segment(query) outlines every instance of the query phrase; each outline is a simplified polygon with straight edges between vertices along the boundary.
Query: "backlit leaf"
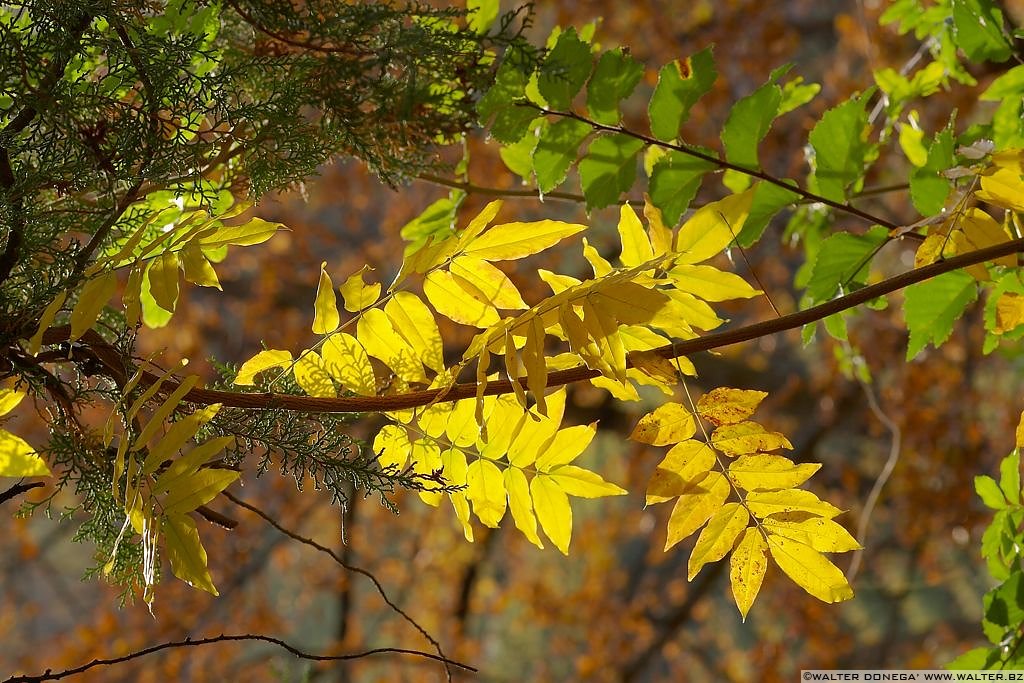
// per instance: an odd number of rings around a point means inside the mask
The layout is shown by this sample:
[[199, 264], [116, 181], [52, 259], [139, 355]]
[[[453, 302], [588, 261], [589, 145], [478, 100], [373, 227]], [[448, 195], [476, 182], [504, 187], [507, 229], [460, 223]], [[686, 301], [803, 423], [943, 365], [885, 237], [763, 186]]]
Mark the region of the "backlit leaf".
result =
[[534, 222], [524, 222], [509, 223], [495, 226], [470, 243], [464, 251], [468, 254], [487, 261], [497, 261], [519, 259], [542, 251], [556, 244], [563, 239], [584, 230], [588, 226], [552, 220], [543, 220]]
[[591, 142], [586, 155], [579, 163], [580, 180], [588, 209], [603, 208], [616, 202], [623, 192], [628, 191], [636, 178], [637, 156], [645, 143], [641, 140], [624, 134], [614, 133], [600, 136]]
[[767, 541], [770, 553], [778, 566], [798, 585], [813, 596], [827, 603], [841, 602], [853, 598], [853, 592], [842, 572], [820, 553], [808, 546], [788, 538], [769, 534]]
[[699, 263], [719, 253], [731, 244], [742, 228], [750, 209], [755, 190], [751, 189], [741, 193], [731, 195], [721, 200], [707, 204], [696, 211], [693, 216], [682, 225], [676, 236], [675, 249], [683, 255], [677, 262], [687, 264]]
[[559, 465], [547, 470], [546, 474], [568, 495], [586, 498], [596, 498], [615, 495], [625, 495], [628, 491], [618, 486], [606, 481], [595, 472], [572, 465]]
[[647, 488], [645, 504], [649, 505], [662, 502], [685, 493], [697, 491], [697, 487], [716, 464], [716, 458], [713, 450], [703, 442], [691, 439], [680, 443], [670, 449], [653, 473]]
[[677, 265], [667, 273], [678, 290], [689, 293], [711, 302], [717, 302], [742, 298], [751, 298], [763, 293], [753, 288], [741, 277], [733, 273], [719, 270], [711, 266], [701, 265]]
[[537, 533], [537, 520], [533, 508], [533, 504], [528, 481], [523, 471], [515, 467], [509, 467], [504, 473], [504, 483], [508, 496], [508, 504], [516, 526], [532, 544], [542, 549], [544, 547]]
[[845, 293], [858, 284], [863, 284], [866, 280], [871, 259], [877, 250], [887, 239], [887, 230], [877, 226], [864, 234], [838, 233], [827, 238], [820, 245], [807, 288], [806, 294], [811, 303], [823, 302], [831, 299], [838, 293]]
[[688, 119], [690, 109], [702, 96], [710, 90], [717, 76], [710, 46], [681, 62], [677, 60], [665, 65], [660, 71], [657, 85], [649, 105], [649, 116], [653, 135], [662, 141], [671, 141], [678, 137], [680, 126]]
[[820, 499], [812, 492], [800, 489], [790, 489], [782, 491], [762, 491], [749, 493], [746, 498], [748, 509], [757, 517], [761, 519], [773, 514], [784, 513], [802, 512], [820, 516], [830, 519], [841, 513], [840, 509]]
[[186, 514], [171, 514], [161, 517], [165, 549], [174, 575], [194, 588], [199, 588], [216, 596], [220, 594], [214, 584], [207, 565], [207, 554], [201, 543], [195, 522]]
[[733, 502], [726, 504], [716, 512], [701, 532], [691, 553], [688, 564], [688, 580], [692, 581], [704, 565], [721, 559], [732, 550], [740, 534], [746, 527], [749, 520], [749, 514], [740, 503]]
[[196, 239], [202, 247], [203, 251], [208, 252], [227, 245], [244, 246], [259, 244], [268, 240], [279, 230], [287, 230], [283, 224], [270, 222], [254, 217], [245, 223], [237, 226], [222, 226], [199, 234]]
[[665, 551], [691, 535], [703, 526], [717, 510], [723, 506], [731, 491], [728, 481], [720, 472], [712, 471], [694, 489], [679, 496], [668, 523]]
[[240, 476], [240, 472], [233, 470], [206, 468], [189, 475], [183, 476], [175, 480], [161, 501], [162, 510], [165, 515], [183, 514], [194, 511], [198, 507], [209, 502], [232, 483]]
[[292, 352], [285, 350], [263, 350], [242, 364], [233, 383], [237, 385], [249, 386], [254, 385], [256, 374], [272, 368], [284, 367], [290, 364], [292, 360]]
[[761, 454], [741, 455], [729, 465], [729, 476], [740, 487], [749, 491], [793, 488], [805, 482], [822, 466], [818, 463], [810, 463], [796, 464], [789, 459], [779, 455]]
[[760, 589], [768, 564], [768, 548], [762, 532], [755, 527], [749, 527], [743, 532], [730, 560], [730, 580], [733, 596], [744, 621]]
[[502, 472], [493, 462], [483, 459], [479, 459], [468, 465], [466, 494], [473, 507], [473, 511], [484, 525], [496, 529], [506, 510], [506, 494]]
[[0, 428], [0, 477], [25, 477], [50, 476], [51, 472], [45, 462], [28, 443], [20, 437]]
[[378, 309], [367, 309], [357, 322], [357, 337], [369, 355], [379, 359], [400, 377], [408, 382], [425, 382], [426, 378], [419, 355], [395, 329], [386, 313]]
[[654, 255], [651, 243], [634, 209], [628, 203], [621, 205], [618, 226], [618, 231], [622, 247], [619, 258], [623, 265], [630, 267], [645, 263], [653, 259]]
[[848, 188], [861, 178], [870, 145], [867, 140], [867, 113], [865, 109], [865, 97], [851, 99], [842, 104], [827, 111], [811, 131], [809, 141], [814, 153], [814, 171], [811, 178], [812, 188], [826, 198], [841, 202], [846, 200]]
[[194, 241], [189, 241], [181, 250], [179, 254], [185, 279], [197, 285], [222, 289], [216, 272], [206, 255]]
[[[670, 150], [655, 163], [650, 175], [649, 188], [652, 203], [661, 210], [666, 223], [672, 226], [676, 225], [695, 197], [705, 174], [718, 167], [713, 163], [675, 150]], [[717, 156], [710, 150], [706, 151], [711, 157]]]
[[808, 513], [798, 512], [776, 514], [762, 521], [765, 530], [772, 534], [789, 538], [809, 546], [819, 552], [844, 552], [860, 549], [860, 545], [847, 530], [833, 520], [822, 517], [808, 515]]
[[[448, 484], [455, 486], [466, 486], [468, 468], [465, 453], [459, 449], [452, 448], [444, 451], [441, 455], [443, 476]], [[470, 509], [465, 490], [450, 492], [449, 497], [467, 541], [473, 542], [474, 538], [470, 517]]]
[[339, 332], [326, 339], [321, 349], [323, 362], [331, 377], [346, 389], [363, 396], [371, 396], [376, 394], [376, 382], [369, 358], [362, 344], [352, 335]]
[[511, 281], [503, 272], [488, 262], [468, 255], [463, 255], [454, 259], [450, 267], [450, 272], [454, 275], [473, 284], [482, 296], [482, 302], [498, 309], [514, 309], [519, 310], [528, 308], [515, 285]]
[[406, 429], [397, 425], [390, 424], [384, 426], [375, 437], [372, 446], [372, 450], [377, 456], [377, 461], [382, 470], [394, 469], [400, 472], [404, 469], [409, 457], [412, 448], [408, 433]]
[[[82, 292], [71, 314], [71, 328], [70, 339], [74, 340], [79, 338], [93, 325], [103, 308], [114, 294], [117, 284], [117, 277], [115, 272], [109, 271], [87, 281], [83, 287]], [[177, 275], [175, 269], [175, 288], [177, 283]]]
[[472, 284], [460, 279], [443, 270], [436, 270], [427, 275], [423, 285], [423, 291], [431, 305], [441, 314], [458, 323], [483, 328], [488, 327], [498, 322], [499, 316], [495, 308], [482, 302], [483, 296], [473, 298], [463, 286], [462, 282], [472, 288]]
[[945, 342], [951, 335], [954, 323], [961, 317], [967, 308], [977, 297], [977, 289], [975, 281], [970, 275], [961, 270], [944, 273], [925, 281], [906, 287], [904, 299], [904, 314], [910, 335], [906, 359], [911, 360], [930, 342], [938, 346]]
[[655, 446], [660, 446], [680, 442], [691, 438], [696, 430], [696, 421], [692, 413], [679, 403], [668, 402], [660, 406], [654, 411], [642, 417], [629, 436], [630, 439]]
[[314, 320], [312, 326], [312, 333], [322, 335], [332, 332], [337, 329], [340, 323], [340, 317], [337, 307], [337, 303], [332, 281], [326, 270], [327, 261], [323, 261], [321, 265], [319, 280], [314, 306]]
[[729, 457], [734, 457], [745, 454], [776, 450], [781, 448], [792, 449], [792, 445], [783, 434], [776, 432], [769, 432], [761, 425], [754, 422], [746, 421], [735, 424], [724, 425], [715, 430], [711, 437], [712, 445]]
[[538, 89], [550, 107], [557, 110], [568, 110], [574, 97], [579, 91], [590, 74], [592, 65], [590, 46], [579, 38], [575, 28], [569, 28], [560, 34], [555, 45], [548, 53], [541, 67], [538, 80]]
[[566, 494], [557, 484], [544, 474], [538, 474], [530, 481], [530, 489], [537, 518], [545, 534], [551, 541], [564, 555], [568, 555], [568, 550], [571, 538], [572, 524], [572, 511]]
[[1021, 501], [1020, 456], [1019, 450], [1015, 450], [1000, 462], [1000, 475], [999, 486], [1008, 501], [1013, 505], [1019, 505]]
[[591, 127], [584, 122], [568, 118], [564, 118], [542, 127], [533, 154], [533, 167], [539, 190], [543, 193], [552, 191], [564, 181], [571, 166], [577, 157], [580, 146], [592, 131]]
[[717, 426], [732, 424], [737, 424], [753, 414], [760, 402], [767, 396], [766, 392], [725, 388], [717, 388], [701, 396], [697, 403], [698, 414], [704, 419]]
[[381, 291], [381, 285], [377, 283], [368, 284], [364, 282], [363, 274], [373, 269], [365, 266], [351, 276], [338, 288], [343, 298], [345, 310], [352, 312], [357, 312], [373, 305], [379, 298]]
[[417, 295], [405, 291], [397, 291], [384, 307], [384, 311], [398, 332], [417, 353], [421, 361], [428, 367], [439, 373], [443, 373], [445, 368], [442, 340], [435, 320], [431, 312]]
[[326, 364], [320, 355], [314, 351], [306, 350], [295, 363], [293, 371], [296, 382], [308, 396], [320, 397], [336, 397], [336, 391]]
[[173, 252], [165, 252], [153, 259], [147, 272], [150, 284], [150, 292], [157, 305], [164, 310], [170, 312], [174, 311], [179, 292], [179, 260], [177, 254]]
[[1004, 33], [1003, 14], [992, 0], [952, 0], [952, 17], [956, 32], [956, 43], [966, 54], [969, 59], [976, 62], [990, 61], [1003, 62], [1010, 58], [1013, 52], [1012, 46]]
[[587, 107], [591, 118], [599, 123], [616, 126], [620, 121], [619, 102], [631, 94], [643, 75], [643, 66], [620, 48], [616, 48], [603, 53], [596, 66], [587, 88]]
[[[726, 158], [729, 162], [745, 168], [756, 170], [760, 168], [758, 156], [758, 145], [767, 133], [779, 111], [779, 107], [782, 100], [782, 89], [773, 82], [768, 82], [734, 104], [731, 109], [722, 130], [721, 136]], [[750, 185], [750, 176], [727, 170], [724, 183], [733, 191], [742, 191]]]

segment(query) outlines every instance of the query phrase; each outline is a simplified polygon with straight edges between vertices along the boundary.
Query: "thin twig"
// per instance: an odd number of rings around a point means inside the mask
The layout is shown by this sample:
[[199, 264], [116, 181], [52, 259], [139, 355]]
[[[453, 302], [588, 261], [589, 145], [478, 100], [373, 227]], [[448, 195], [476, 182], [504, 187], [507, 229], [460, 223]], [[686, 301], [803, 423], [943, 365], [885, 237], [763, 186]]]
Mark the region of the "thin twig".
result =
[[340, 566], [348, 571], [362, 575], [370, 580], [387, 606], [410, 624], [426, 638], [438, 652], [439, 660], [445, 662], [446, 676], [451, 681], [451, 672], [447, 664], [448, 660], [439, 642], [434, 638], [415, 620], [393, 602], [389, 598], [379, 580], [370, 572], [345, 562], [337, 553], [311, 539], [300, 535], [284, 527], [268, 514], [225, 490], [222, 495], [236, 505], [245, 509], [257, 515], [281, 533], [292, 539], [328, 555]]
[[4, 491], [0, 493], [0, 504], [1, 504], [17, 496], [27, 492], [35, 488], [44, 487], [44, 482], [30, 482], [28, 483], [19, 483], [13, 485]]
[[218, 636], [198, 639], [187, 638], [183, 640], [166, 642], [136, 651], [120, 657], [94, 660], [81, 666], [54, 673], [50, 669], [39, 675], [16, 675], [7, 679], [2, 683], [41, 683], [45, 681], [53, 681], [80, 674], [90, 669], [101, 666], [112, 666], [168, 649], [192, 647], [224, 642], [245, 641], [258, 641], [273, 644], [285, 650], [296, 657], [311, 661], [323, 662], [352, 660], [380, 654], [405, 654], [443, 662], [471, 672], [476, 672], [477, 668], [455, 661], [445, 659], [432, 653], [402, 648], [377, 648], [344, 655], [318, 655], [304, 651], [280, 639], [260, 634], [222, 634]]

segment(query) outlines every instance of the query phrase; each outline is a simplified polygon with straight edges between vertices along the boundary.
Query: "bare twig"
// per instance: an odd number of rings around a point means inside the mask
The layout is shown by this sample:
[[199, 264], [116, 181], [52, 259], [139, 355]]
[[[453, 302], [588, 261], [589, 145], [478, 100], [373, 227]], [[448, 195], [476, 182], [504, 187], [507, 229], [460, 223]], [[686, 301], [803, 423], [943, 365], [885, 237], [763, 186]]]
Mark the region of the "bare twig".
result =
[[19, 483], [13, 485], [4, 491], [0, 493], [0, 504], [1, 504], [17, 496], [27, 492], [35, 488], [44, 487], [44, 482], [30, 482], [28, 483]]
[[404, 654], [443, 662], [470, 672], [477, 672], [475, 668], [459, 662], [447, 659], [431, 653], [402, 648], [377, 648], [344, 655], [318, 655], [304, 651], [280, 639], [260, 634], [222, 634], [213, 637], [166, 642], [136, 651], [120, 657], [104, 659], [95, 659], [83, 665], [58, 672], [47, 671], [38, 675], [16, 675], [7, 679], [2, 683], [39, 683], [57, 680], [80, 674], [96, 667], [117, 665], [135, 659], [168, 649], [194, 647], [224, 642], [253, 641], [265, 642], [278, 646], [296, 657], [311, 661], [323, 662], [352, 660], [380, 654]]

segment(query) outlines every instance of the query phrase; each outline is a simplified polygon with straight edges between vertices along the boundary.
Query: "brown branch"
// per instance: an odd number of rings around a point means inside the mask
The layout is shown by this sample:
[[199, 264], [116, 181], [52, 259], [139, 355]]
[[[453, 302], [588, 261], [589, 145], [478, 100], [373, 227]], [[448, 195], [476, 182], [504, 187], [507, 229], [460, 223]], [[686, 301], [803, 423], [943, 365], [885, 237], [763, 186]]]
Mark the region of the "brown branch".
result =
[[54, 673], [50, 669], [39, 675], [16, 675], [7, 679], [2, 683], [41, 683], [45, 681], [53, 681], [80, 674], [90, 669], [101, 666], [112, 666], [168, 649], [194, 647], [223, 642], [246, 641], [259, 641], [276, 645], [296, 657], [310, 661], [323, 662], [352, 660], [380, 654], [405, 654], [444, 662], [470, 672], [477, 672], [474, 667], [430, 653], [402, 648], [377, 648], [344, 655], [318, 655], [304, 651], [280, 639], [260, 634], [222, 634], [218, 636], [198, 639], [187, 638], [183, 640], [166, 642], [130, 653], [124, 656], [106, 659], [96, 659], [81, 666]]
[[[669, 359], [719, 348], [797, 328], [942, 274], [1016, 253], [1024, 253], [1024, 237], [957, 256], [909, 271], [816, 306], [780, 317], [693, 339], [670, 344], [647, 351]], [[476, 383], [460, 383], [446, 388], [423, 390], [388, 396], [327, 398], [270, 393], [246, 393], [220, 390], [194, 389], [185, 394], [183, 401], [205, 405], [217, 403], [230, 407], [254, 409], [282, 409], [313, 413], [386, 412], [425, 406], [437, 402], [452, 402], [476, 396]], [[88, 345], [102, 363], [124, 376], [119, 353], [95, 332], [84, 336], [79, 341]], [[600, 376], [598, 371], [579, 366], [574, 368], [548, 373], [546, 387], [555, 387], [587, 380]], [[506, 379], [488, 382], [484, 392], [485, 396], [513, 393], [512, 383]], [[69, 327], [63, 326], [49, 329], [42, 338], [46, 345], [68, 340]], [[158, 376], [145, 370], [139, 385], [147, 386], [157, 382]], [[160, 393], [171, 393], [179, 384], [169, 379], [161, 384]], [[627, 355], [627, 367], [632, 367], [631, 357]], [[526, 379], [517, 380], [525, 387]]]
[[644, 134], [630, 130], [620, 125], [616, 126], [601, 124], [573, 112], [566, 112], [548, 109], [529, 102], [523, 102], [518, 105], [533, 108], [543, 114], [572, 119], [582, 122], [596, 130], [622, 134], [655, 146], [673, 150], [710, 163], [724, 170], [731, 170], [769, 183], [788, 190], [811, 202], [823, 204], [842, 212], [855, 216], [870, 223], [882, 225], [892, 231], [902, 227], [891, 221], [871, 214], [846, 203], [832, 200], [761, 171], [734, 164], [715, 155], [705, 153], [688, 145], [665, 142]]
[[[476, 185], [472, 183], [459, 181], [427, 173], [422, 173], [414, 177], [420, 180], [442, 186], [461, 190], [469, 194], [474, 194], [485, 196], [540, 199], [544, 200], [553, 199], [578, 203], [584, 203], [586, 198], [582, 195], [563, 192], [553, 192], [543, 193], [538, 188], [516, 189], [506, 189]], [[635, 199], [620, 199], [616, 203], [621, 205], [627, 203], [643, 203]]]
[[29, 483], [20, 483], [12, 485], [12, 486], [0, 493], [0, 504], [1, 504], [17, 496], [27, 492], [35, 488], [44, 487], [44, 482], [31, 482]]

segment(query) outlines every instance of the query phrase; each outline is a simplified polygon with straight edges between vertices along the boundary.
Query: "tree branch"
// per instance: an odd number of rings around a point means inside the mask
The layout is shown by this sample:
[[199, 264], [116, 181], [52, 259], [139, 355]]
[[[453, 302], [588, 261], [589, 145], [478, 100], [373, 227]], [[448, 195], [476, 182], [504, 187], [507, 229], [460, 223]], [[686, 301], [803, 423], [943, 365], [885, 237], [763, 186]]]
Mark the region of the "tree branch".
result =
[[431, 653], [401, 648], [377, 648], [355, 653], [342, 655], [318, 655], [304, 651], [280, 639], [259, 634], [222, 634], [218, 636], [198, 639], [187, 638], [183, 640], [166, 642], [119, 657], [106, 659], [95, 659], [81, 666], [54, 673], [48, 670], [38, 675], [16, 675], [7, 679], [2, 683], [41, 683], [45, 681], [53, 681], [80, 674], [95, 667], [115, 665], [168, 649], [194, 647], [216, 643], [240, 641], [257, 641], [269, 643], [279, 647], [298, 658], [316, 662], [347, 661], [380, 654], [404, 654], [443, 662], [470, 672], [477, 672], [476, 668], [463, 663], [447, 659]]

